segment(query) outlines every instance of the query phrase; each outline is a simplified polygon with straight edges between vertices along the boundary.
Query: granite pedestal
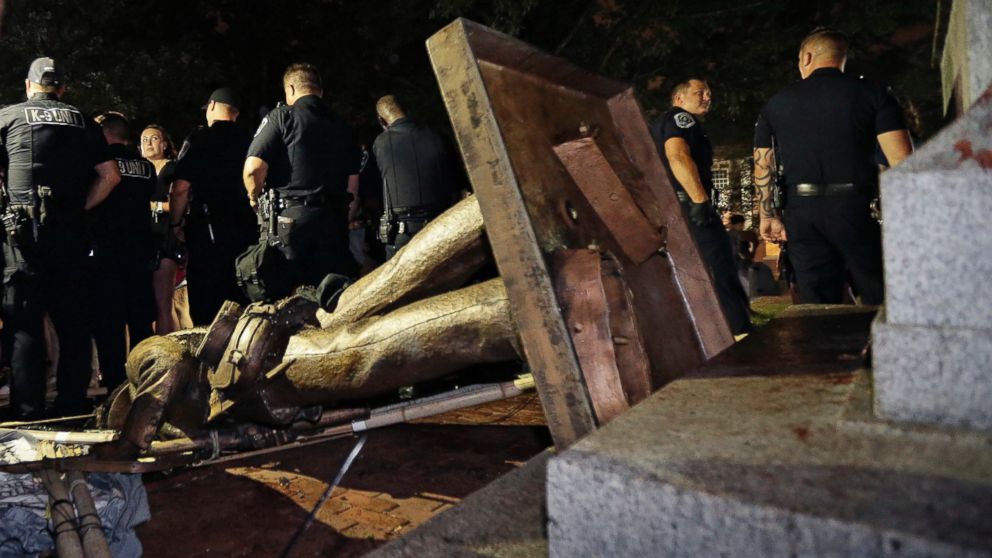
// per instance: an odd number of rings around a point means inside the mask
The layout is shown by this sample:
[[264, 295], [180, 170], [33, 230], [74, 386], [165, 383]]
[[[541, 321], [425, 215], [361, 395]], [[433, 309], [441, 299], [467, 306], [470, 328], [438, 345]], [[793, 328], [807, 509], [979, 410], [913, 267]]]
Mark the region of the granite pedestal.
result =
[[882, 175], [883, 237], [886, 294], [885, 309], [873, 325], [875, 402], [878, 415], [884, 418], [992, 430], [992, 233], [992, 126], [992, 88], [967, 113], [939, 133], [902, 164]]
[[[671, 384], [549, 462], [547, 496], [550, 556], [992, 556], [992, 438], [984, 433], [884, 422], [871, 413], [871, 377], [860, 365], [859, 351], [867, 339], [871, 314], [848, 307], [840, 310], [799, 307], [711, 361], [704, 369]], [[778, 357], [769, 347], [783, 347]]]

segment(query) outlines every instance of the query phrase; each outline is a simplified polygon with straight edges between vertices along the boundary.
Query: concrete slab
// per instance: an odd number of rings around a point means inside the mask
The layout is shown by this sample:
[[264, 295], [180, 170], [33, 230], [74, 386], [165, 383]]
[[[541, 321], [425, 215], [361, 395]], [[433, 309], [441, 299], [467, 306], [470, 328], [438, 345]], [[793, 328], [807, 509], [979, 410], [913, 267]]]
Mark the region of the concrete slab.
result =
[[463, 500], [458, 506], [435, 517], [411, 533], [380, 548], [367, 556], [374, 558], [416, 557], [473, 558], [483, 557], [496, 558], [523, 558], [547, 556], [548, 552], [545, 528], [545, 473], [547, 461], [552, 454], [551, 450], [538, 454], [524, 465]]
[[[804, 556], [808, 555], [867, 556], [992, 556], [992, 437], [971, 431], [949, 430], [879, 421], [871, 414], [871, 375], [860, 367], [859, 350], [867, 339], [872, 313], [853, 309], [801, 308], [789, 316], [778, 319], [719, 356], [698, 373], [674, 382], [548, 463], [548, 533], [551, 556]], [[754, 350], [782, 347], [781, 357], [767, 352], [761, 367], [754, 360]]]

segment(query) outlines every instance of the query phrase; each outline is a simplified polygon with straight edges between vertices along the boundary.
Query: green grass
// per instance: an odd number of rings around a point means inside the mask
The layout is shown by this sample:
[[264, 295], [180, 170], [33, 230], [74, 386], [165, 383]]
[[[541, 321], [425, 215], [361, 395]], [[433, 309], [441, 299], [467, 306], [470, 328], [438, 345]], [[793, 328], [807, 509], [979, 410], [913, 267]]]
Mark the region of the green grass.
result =
[[762, 326], [766, 324], [792, 304], [790, 297], [768, 296], [766, 297], [757, 297], [751, 301], [751, 307], [753, 311], [751, 316], [754, 326]]

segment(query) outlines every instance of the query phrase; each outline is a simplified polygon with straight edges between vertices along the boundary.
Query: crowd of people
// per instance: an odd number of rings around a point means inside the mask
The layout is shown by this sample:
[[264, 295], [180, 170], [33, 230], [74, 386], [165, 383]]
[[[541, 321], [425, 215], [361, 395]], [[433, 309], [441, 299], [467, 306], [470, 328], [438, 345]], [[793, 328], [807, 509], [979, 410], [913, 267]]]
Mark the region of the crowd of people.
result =
[[[381, 98], [375, 108], [383, 131], [368, 150], [357, 144], [347, 123], [324, 102], [320, 75], [312, 64], [292, 64], [281, 78], [286, 103], [267, 113], [253, 135], [235, 124], [243, 107], [236, 92], [226, 87], [212, 92], [203, 108], [206, 124], [190, 135], [177, 153], [169, 134], [157, 123], [141, 127], [137, 147], [131, 123], [125, 115], [110, 111], [93, 120], [60, 99], [65, 91], [62, 67], [49, 57], [33, 61], [25, 81], [26, 101], [0, 109], [0, 142], [3, 159], [3, 355], [10, 363], [12, 413], [29, 421], [45, 415], [45, 319], [51, 319], [59, 342], [55, 415], [90, 412], [91, 343], [95, 343], [103, 382], [110, 391], [124, 382], [127, 350], [148, 336], [211, 323], [224, 302], [272, 302], [309, 285], [323, 306], [356, 276], [377, 264], [366, 243], [366, 233], [374, 231], [387, 259], [457, 199], [455, 160], [438, 133], [412, 120], [394, 95]], [[798, 67], [802, 79], [771, 98], [758, 117], [755, 135], [755, 180], [761, 199], [759, 232], [767, 242], [787, 242], [801, 302], [838, 303], [846, 281], [868, 305], [882, 303], [880, 230], [868, 206], [877, 193], [876, 146], [894, 167], [913, 150], [899, 104], [887, 88], [843, 73], [847, 44], [842, 34], [820, 29], [800, 45]], [[742, 259], [740, 222], [732, 223], [730, 236], [713, 208], [712, 148], [701, 123], [713, 100], [707, 81], [692, 77], [673, 87], [671, 108], [650, 129], [701, 256], [712, 274], [716, 295], [732, 332], [739, 336], [751, 330], [748, 296], [739, 279], [743, 260], [753, 259], [754, 238]], [[381, 203], [363, 203], [380, 192]]]

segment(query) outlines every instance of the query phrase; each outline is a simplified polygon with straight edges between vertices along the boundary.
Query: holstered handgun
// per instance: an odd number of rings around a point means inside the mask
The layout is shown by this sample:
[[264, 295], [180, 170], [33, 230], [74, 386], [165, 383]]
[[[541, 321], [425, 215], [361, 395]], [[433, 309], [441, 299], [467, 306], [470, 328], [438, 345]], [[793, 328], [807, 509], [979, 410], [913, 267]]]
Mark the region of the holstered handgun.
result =
[[260, 232], [269, 246], [279, 246], [281, 243], [278, 237], [278, 228], [279, 200], [277, 191], [272, 189], [268, 189], [258, 198], [258, 210], [257, 215]]
[[47, 186], [37, 186], [36, 191], [36, 198], [35, 207], [37, 216], [36, 221], [39, 226], [44, 226], [49, 223], [53, 213], [53, 192], [51, 188]]
[[774, 209], [779, 210], [784, 209], [786, 201], [786, 185], [782, 176], [782, 174], [777, 172], [772, 185], [772, 201]]
[[777, 147], [777, 143], [774, 136], [772, 136], [772, 150], [774, 154], [775, 166], [774, 179], [771, 186], [772, 203], [775, 210], [781, 211], [786, 205], [786, 197], [787, 185], [785, 181], [785, 176], [784, 165], [779, 154]]
[[392, 214], [387, 212], [380, 220], [378, 234], [378, 238], [384, 245], [392, 245], [399, 231], [398, 222]]

